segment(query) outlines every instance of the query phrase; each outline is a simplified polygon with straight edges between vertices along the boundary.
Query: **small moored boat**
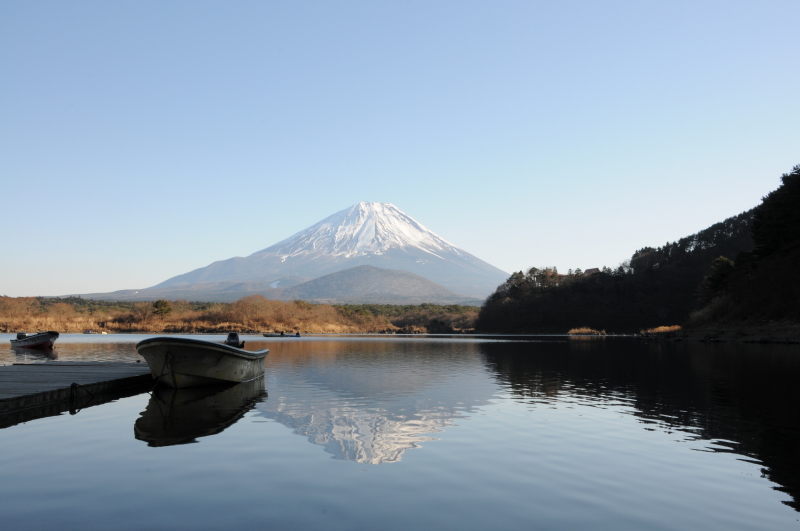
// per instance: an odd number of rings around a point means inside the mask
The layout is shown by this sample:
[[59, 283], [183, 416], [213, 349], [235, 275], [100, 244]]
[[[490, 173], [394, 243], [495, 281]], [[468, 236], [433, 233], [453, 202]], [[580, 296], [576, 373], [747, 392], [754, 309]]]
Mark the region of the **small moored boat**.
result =
[[141, 341], [135, 347], [137, 351], [146, 361], [154, 378], [174, 388], [179, 388], [249, 381], [264, 374], [264, 359], [270, 350], [247, 351], [230, 345], [195, 339], [172, 337], [156, 337]]
[[17, 333], [16, 339], [12, 339], [10, 340], [12, 347], [37, 348], [52, 348], [55, 342], [59, 336], [59, 332], [53, 331], [32, 334], [22, 333]]

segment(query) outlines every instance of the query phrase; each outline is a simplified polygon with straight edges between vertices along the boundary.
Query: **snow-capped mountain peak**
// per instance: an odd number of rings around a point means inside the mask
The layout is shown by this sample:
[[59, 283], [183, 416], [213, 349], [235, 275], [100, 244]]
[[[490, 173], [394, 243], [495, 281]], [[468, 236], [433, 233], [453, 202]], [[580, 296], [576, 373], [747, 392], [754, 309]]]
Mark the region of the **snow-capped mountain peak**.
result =
[[507, 274], [443, 239], [393, 205], [387, 203], [361, 202], [326, 218], [310, 227], [267, 248], [245, 257], [233, 257], [171, 278], [154, 287], [160, 289], [194, 287], [216, 283], [262, 282], [271, 289], [284, 288], [283, 279], [302, 280], [316, 279], [336, 272], [367, 265], [380, 268], [414, 273], [460, 295], [479, 298], [485, 297], [507, 278]]
[[362, 202], [329, 216], [316, 224], [268, 248], [253, 254], [274, 253], [284, 259], [312, 254], [323, 254], [333, 257], [349, 258], [370, 255], [380, 255], [392, 249], [414, 248], [440, 258], [442, 254], [454, 253], [460, 256], [462, 251], [434, 233], [390, 203]]

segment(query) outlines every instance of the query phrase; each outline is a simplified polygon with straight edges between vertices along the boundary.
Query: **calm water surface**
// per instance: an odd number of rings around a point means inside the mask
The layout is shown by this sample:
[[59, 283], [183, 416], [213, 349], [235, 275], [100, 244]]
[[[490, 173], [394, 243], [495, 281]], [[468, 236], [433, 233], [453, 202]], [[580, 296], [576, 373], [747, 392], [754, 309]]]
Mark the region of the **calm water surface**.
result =
[[[63, 415], [32, 420], [0, 430], [0, 518], [5, 529], [215, 529], [237, 525], [292, 529], [649, 529], [800, 530], [800, 399], [796, 390], [800, 371], [800, 347], [685, 343], [649, 344], [627, 339], [570, 340], [558, 337], [518, 340], [490, 338], [382, 337], [314, 337], [265, 340], [246, 336], [247, 349], [270, 348], [264, 380], [220, 390], [173, 391], [160, 389]], [[146, 336], [60, 336], [55, 358], [0, 347], [0, 364], [86, 360], [137, 361], [133, 345]], [[0, 334], [2, 346], [13, 336]]]

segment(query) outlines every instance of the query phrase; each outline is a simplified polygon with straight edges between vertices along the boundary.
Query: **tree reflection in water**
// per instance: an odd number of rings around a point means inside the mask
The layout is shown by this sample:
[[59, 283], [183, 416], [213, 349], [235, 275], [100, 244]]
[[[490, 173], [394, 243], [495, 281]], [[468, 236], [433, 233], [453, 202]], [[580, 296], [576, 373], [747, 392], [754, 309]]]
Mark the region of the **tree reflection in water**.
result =
[[785, 503], [799, 511], [800, 476], [800, 396], [797, 392], [797, 382], [800, 375], [800, 353], [795, 345], [712, 344], [680, 342], [676, 343], [645, 343], [623, 338], [589, 338], [548, 342], [483, 343], [480, 347], [487, 365], [496, 375], [497, 380], [512, 394], [533, 404], [574, 397], [600, 404], [625, 403], [648, 429], [685, 432], [686, 437], [714, 441], [708, 452], [732, 452], [745, 456], [763, 465], [762, 474], [794, 499]]

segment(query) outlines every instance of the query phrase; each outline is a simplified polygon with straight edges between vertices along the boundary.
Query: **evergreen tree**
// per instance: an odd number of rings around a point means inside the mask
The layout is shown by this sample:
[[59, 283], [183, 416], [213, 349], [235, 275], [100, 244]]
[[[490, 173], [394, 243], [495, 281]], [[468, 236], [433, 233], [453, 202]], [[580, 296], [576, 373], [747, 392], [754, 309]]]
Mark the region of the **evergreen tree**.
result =
[[155, 314], [162, 318], [168, 315], [173, 311], [171, 305], [168, 300], [159, 299], [153, 303], [153, 310]]
[[779, 250], [798, 245], [800, 241], [800, 165], [796, 165], [790, 174], [785, 174], [781, 177], [782, 185], [763, 198], [763, 203], [756, 208], [752, 226], [752, 234], [756, 244], [755, 253], [759, 258], [765, 257]]

